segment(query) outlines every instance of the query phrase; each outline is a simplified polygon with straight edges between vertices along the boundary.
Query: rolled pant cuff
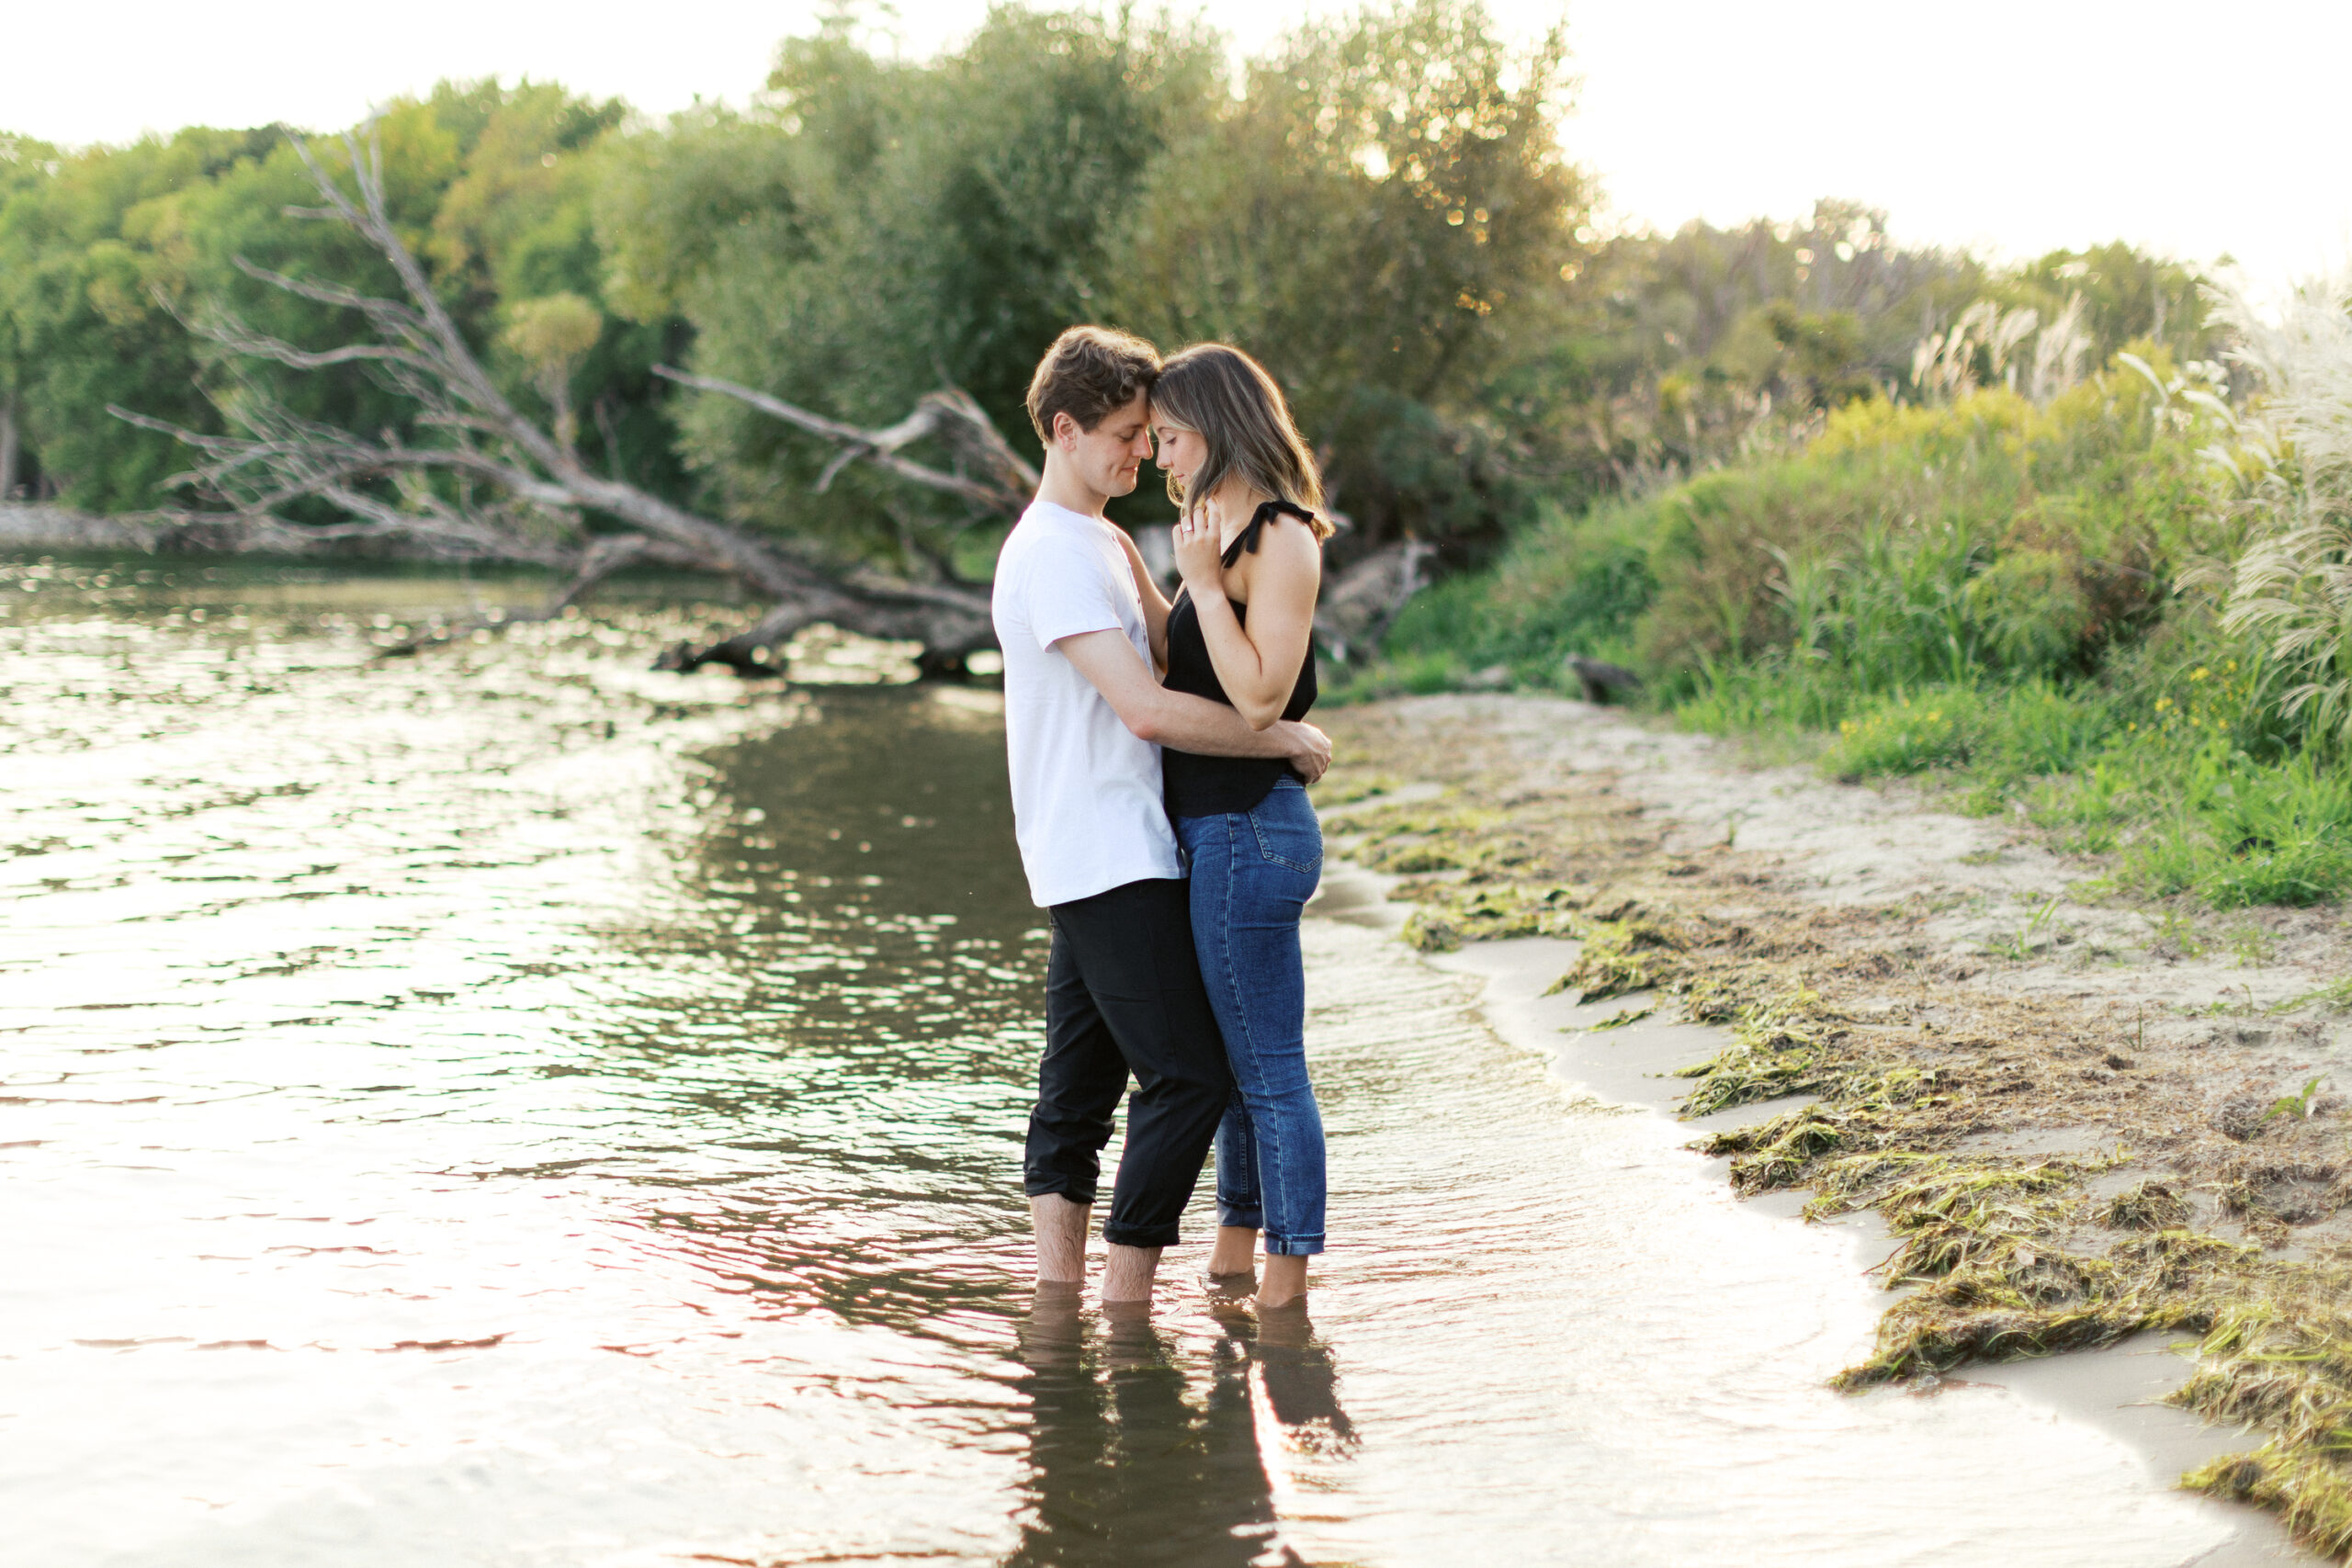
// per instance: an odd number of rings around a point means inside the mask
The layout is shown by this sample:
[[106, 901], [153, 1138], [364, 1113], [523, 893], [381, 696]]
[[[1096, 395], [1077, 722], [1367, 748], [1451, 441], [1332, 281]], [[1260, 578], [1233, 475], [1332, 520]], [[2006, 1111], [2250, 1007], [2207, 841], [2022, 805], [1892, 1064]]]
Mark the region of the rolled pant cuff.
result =
[[1046, 1179], [1039, 1180], [1024, 1180], [1024, 1194], [1032, 1198], [1046, 1195], [1058, 1195], [1074, 1203], [1083, 1206], [1091, 1206], [1096, 1200], [1096, 1190], [1092, 1185], [1080, 1190], [1074, 1190], [1068, 1179]]
[[1229, 1208], [1219, 1205], [1219, 1224], [1224, 1227], [1263, 1230], [1263, 1207], [1239, 1208]]
[[1275, 1256], [1305, 1257], [1321, 1254], [1325, 1249], [1325, 1240], [1323, 1235], [1318, 1234], [1307, 1236], [1283, 1237], [1266, 1236], [1263, 1240], [1263, 1250], [1266, 1254]]
[[1112, 1245], [1139, 1247], [1164, 1247], [1180, 1244], [1179, 1227], [1172, 1224], [1158, 1226], [1140, 1226], [1106, 1223], [1102, 1233], [1105, 1241]]

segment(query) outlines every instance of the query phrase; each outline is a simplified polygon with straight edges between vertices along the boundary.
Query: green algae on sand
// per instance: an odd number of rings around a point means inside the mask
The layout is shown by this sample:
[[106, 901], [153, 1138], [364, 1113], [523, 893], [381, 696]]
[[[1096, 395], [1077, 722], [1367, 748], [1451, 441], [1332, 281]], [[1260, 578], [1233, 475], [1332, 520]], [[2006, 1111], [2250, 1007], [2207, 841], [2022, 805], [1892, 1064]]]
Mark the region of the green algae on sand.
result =
[[[1917, 900], [1838, 908], [1807, 899], [1780, 866], [1724, 842], [1694, 855], [1668, 850], [1668, 830], [1598, 775], [1531, 768], [1504, 741], [1464, 724], [1413, 725], [1392, 708], [1368, 705], [1330, 716], [1343, 766], [1423, 785], [1410, 804], [1367, 804], [1329, 825], [1336, 852], [1401, 878], [1392, 895], [1417, 906], [1402, 934], [1424, 952], [1529, 934], [1574, 938], [1585, 945], [1555, 987], [1730, 1030], [1725, 1048], [1684, 1068], [1686, 1117], [1764, 1106], [1760, 1121], [1702, 1139], [1741, 1192], [1811, 1189], [1810, 1216], [1866, 1210], [1883, 1217], [1898, 1244], [1880, 1270], [1904, 1295], [1885, 1313], [1872, 1353], [1835, 1380], [1851, 1391], [1988, 1362], [2107, 1346], [2151, 1331], [2197, 1337], [2199, 1366], [2171, 1401], [2214, 1422], [2252, 1425], [2268, 1440], [2183, 1477], [2184, 1485], [2270, 1507], [2315, 1549], [2352, 1553], [2352, 1194], [2338, 1103], [2314, 1098], [2299, 1117], [2214, 1115], [2199, 1064], [2089, 999], [1983, 984], [1975, 962], [1925, 934], [1933, 909]], [[2291, 1236], [2305, 1256], [2275, 1256]]]

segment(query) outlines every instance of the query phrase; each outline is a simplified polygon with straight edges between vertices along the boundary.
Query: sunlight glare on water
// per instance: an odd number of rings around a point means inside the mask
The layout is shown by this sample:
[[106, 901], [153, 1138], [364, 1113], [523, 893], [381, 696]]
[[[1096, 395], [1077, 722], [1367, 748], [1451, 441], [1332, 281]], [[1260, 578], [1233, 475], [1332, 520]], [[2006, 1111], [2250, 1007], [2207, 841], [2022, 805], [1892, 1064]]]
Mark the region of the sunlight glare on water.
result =
[[845, 682], [772, 688], [647, 671], [680, 617], [618, 607], [392, 661], [368, 657], [395, 622], [493, 590], [447, 577], [0, 562], [0, 1020], [6, 1074], [0, 1111], [0, 1481], [10, 1562], [61, 1564], [1248, 1563], [2181, 1562], [2211, 1525], [2134, 1479], [2120, 1449], [2012, 1401], [1838, 1400], [1820, 1385], [1870, 1335], [1842, 1255], [1734, 1204], [1661, 1122], [1580, 1100], [1483, 1028], [1464, 988], [1373, 930], [1310, 922], [1312, 1043], [1333, 1141], [1336, 1232], [1311, 1326], [1213, 1314], [1186, 1286], [1199, 1249], [1174, 1252], [1154, 1321], [1030, 1305], [1017, 1161], [1038, 1030], [1044, 931], [1013, 859], [997, 705], [987, 692], [874, 683], [876, 651], [803, 649]]

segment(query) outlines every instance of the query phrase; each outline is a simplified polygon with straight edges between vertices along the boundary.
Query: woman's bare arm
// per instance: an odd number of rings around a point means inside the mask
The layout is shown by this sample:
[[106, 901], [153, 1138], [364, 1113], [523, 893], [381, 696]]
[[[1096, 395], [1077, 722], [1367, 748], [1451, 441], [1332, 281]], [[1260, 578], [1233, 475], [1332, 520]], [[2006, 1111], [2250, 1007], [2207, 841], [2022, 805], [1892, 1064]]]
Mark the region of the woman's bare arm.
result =
[[1268, 522], [1248, 567], [1246, 626], [1237, 615], [1225, 592], [1216, 530], [1204, 524], [1177, 528], [1178, 557], [1218, 680], [1235, 707], [1253, 728], [1263, 729], [1277, 721], [1287, 705], [1310, 646], [1314, 611], [1319, 589], [1321, 548], [1307, 525], [1281, 515]]

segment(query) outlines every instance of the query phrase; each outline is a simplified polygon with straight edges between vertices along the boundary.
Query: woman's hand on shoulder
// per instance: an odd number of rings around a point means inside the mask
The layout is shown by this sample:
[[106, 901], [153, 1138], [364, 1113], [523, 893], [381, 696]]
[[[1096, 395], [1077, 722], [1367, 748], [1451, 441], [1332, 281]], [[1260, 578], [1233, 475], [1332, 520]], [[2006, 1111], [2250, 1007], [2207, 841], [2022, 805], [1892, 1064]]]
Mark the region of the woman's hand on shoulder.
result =
[[1222, 546], [1219, 527], [1204, 507], [1189, 510], [1174, 525], [1172, 537], [1176, 563], [1182, 579], [1196, 602], [1210, 593], [1223, 592]]

